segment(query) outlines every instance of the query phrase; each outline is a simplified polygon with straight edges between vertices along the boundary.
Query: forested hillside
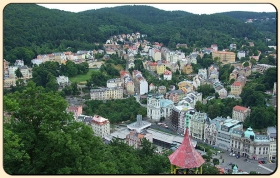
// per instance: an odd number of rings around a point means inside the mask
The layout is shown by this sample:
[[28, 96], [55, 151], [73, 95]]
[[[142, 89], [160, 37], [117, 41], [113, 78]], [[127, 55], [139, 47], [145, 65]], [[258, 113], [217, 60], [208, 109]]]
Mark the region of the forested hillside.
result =
[[244, 44], [244, 36], [252, 40], [264, 39], [265, 37], [272, 38], [271, 42], [275, 42], [275, 37], [271, 33], [273, 30], [273, 26], [266, 26], [265, 30], [259, 26], [259, 32], [253, 24], [247, 24], [240, 20], [222, 14], [204, 15], [195, 15], [190, 13], [179, 11], [166, 11], [147, 6], [125, 6], [86, 11], [78, 13], [74, 13], [44, 8], [35, 4], [8, 4], [4, 10], [4, 58], [12, 62], [17, 59], [22, 59], [29, 61], [34, 58], [39, 54], [65, 51], [69, 46], [73, 52], [78, 50], [93, 49], [97, 46], [93, 44], [97, 42], [104, 43], [107, 38], [112, 35], [132, 33], [138, 31], [142, 34], [147, 34], [147, 40], [159, 42], [170, 48], [175, 48], [176, 43], [185, 43], [189, 46], [202, 47], [207, 47], [216, 42], [220, 49], [227, 48], [231, 43]]

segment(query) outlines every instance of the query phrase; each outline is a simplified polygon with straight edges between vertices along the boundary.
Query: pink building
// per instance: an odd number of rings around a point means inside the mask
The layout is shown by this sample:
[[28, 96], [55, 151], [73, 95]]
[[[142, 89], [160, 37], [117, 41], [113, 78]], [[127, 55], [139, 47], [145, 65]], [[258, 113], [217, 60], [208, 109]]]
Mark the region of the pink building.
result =
[[82, 106], [81, 105], [79, 106], [69, 106], [67, 109], [68, 112], [72, 112], [76, 120], [77, 120], [78, 116], [82, 114]]

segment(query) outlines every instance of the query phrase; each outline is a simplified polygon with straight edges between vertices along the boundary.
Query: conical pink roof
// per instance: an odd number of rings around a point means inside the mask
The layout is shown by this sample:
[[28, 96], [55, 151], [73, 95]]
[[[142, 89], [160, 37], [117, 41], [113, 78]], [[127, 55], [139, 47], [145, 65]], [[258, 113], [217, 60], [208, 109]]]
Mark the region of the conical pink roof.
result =
[[186, 132], [182, 143], [175, 152], [172, 153], [169, 157], [169, 159], [172, 165], [175, 165], [181, 168], [196, 168], [201, 166], [205, 161], [202, 157], [195, 149], [191, 144], [191, 141], [189, 136], [189, 132], [188, 128], [186, 128]]

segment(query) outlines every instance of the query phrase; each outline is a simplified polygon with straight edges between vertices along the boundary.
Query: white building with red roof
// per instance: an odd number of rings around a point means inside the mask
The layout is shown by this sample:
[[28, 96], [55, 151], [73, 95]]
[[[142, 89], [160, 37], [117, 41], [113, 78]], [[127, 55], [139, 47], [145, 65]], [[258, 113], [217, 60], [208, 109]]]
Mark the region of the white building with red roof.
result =
[[250, 108], [242, 107], [244, 106], [240, 106], [236, 105], [238, 106], [233, 107], [232, 118], [233, 120], [237, 120], [243, 122], [244, 122], [247, 117], [250, 116], [251, 109]]
[[171, 80], [172, 78], [172, 72], [168, 70], [166, 70], [163, 75], [164, 80]]
[[94, 135], [104, 138], [105, 136], [110, 135], [110, 124], [109, 120], [98, 115], [94, 115], [92, 118], [92, 120], [91, 125], [94, 132]]

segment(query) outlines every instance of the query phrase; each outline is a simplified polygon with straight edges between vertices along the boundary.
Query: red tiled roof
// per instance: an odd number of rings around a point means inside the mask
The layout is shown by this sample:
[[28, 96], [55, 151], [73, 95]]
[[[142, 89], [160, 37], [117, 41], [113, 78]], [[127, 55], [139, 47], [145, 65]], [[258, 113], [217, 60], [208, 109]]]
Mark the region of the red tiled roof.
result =
[[238, 111], [242, 111], [243, 112], [248, 109], [248, 108], [240, 106], [239, 107], [238, 105], [234, 107], [233, 110]]
[[157, 66], [157, 62], [150, 62], [149, 65], [152, 66]]
[[164, 73], [164, 75], [171, 75], [173, 73], [170, 71], [166, 70]]
[[195, 149], [191, 144], [191, 141], [189, 136], [189, 132], [188, 128], [186, 128], [186, 132], [182, 143], [175, 152], [174, 152], [168, 157], [172, 165], [175, 165], [180, 167], [181, 168], [196, 168], [201, 166], [205, 161], [202, 157]]
[[241, 82], [235, 82], [231, 85], [234, 86], [241, 86]]

